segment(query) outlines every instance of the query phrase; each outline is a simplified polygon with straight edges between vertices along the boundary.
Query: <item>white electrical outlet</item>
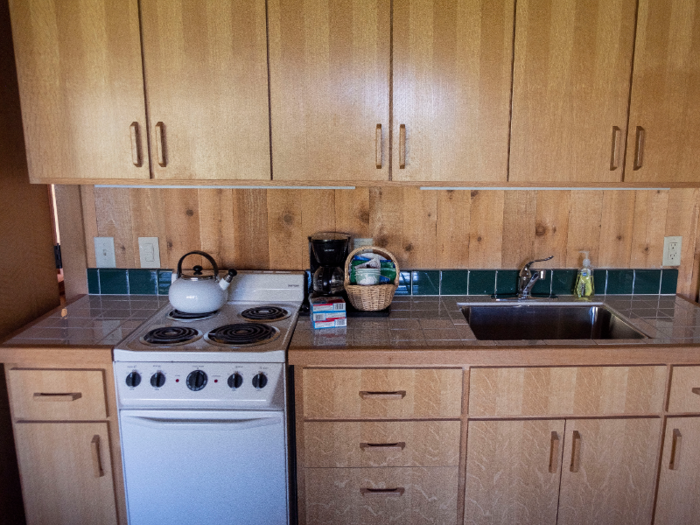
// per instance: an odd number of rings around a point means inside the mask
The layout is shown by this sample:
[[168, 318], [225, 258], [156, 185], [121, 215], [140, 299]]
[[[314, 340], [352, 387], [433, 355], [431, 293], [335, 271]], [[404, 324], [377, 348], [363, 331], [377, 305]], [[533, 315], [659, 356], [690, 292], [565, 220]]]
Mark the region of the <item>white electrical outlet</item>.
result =
[[373, 238], [353, 238], [353, 249], [356, 249], [365, 246], [372, 246], [373, 244]]
[[159, 245], [158, 237], [139, 237], [138, 240], [140, 260], [141, 268], [160, 268]]
[[668, 236], [664, 238], [663, 262], [663, 266], [678, 266], [681, 264], [682, 236]]
[[116, 268], [116, 264], [114, 240], [114, 237], [94, 237], [94, 243], [96, 262], [96, 266], [99, 268]]

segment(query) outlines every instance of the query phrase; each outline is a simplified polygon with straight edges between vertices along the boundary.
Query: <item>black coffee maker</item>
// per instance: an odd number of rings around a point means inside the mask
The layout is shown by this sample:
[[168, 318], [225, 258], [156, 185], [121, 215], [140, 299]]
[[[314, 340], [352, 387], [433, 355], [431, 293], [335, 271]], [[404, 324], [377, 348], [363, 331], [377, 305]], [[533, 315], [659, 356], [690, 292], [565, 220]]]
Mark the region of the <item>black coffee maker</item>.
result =
[[318, 232], [308, 237], [309, 243], [310, 265], [313, 296], [338, 295], [344, 293], [344, 265], [349, 252], [349, 243], [351, 236], [345, 233], [331, 232]]

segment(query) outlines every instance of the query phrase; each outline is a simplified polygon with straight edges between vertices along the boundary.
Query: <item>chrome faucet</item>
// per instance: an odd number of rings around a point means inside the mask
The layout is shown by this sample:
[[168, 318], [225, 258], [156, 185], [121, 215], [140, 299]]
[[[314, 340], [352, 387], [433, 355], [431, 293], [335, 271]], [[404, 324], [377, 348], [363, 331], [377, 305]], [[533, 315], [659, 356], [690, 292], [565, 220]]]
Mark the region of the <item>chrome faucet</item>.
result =
[[518, 284], [518, 300], [525, 300], [531, 298], [531, 291], [536, 282], [541, 278], [544, 279], [546, 276], [546, 270], [531, 271], [530, 267], [533, 263], [549, 261], [554, 257], [553, 255], [548, 258], [530, 261], [520, 270]]

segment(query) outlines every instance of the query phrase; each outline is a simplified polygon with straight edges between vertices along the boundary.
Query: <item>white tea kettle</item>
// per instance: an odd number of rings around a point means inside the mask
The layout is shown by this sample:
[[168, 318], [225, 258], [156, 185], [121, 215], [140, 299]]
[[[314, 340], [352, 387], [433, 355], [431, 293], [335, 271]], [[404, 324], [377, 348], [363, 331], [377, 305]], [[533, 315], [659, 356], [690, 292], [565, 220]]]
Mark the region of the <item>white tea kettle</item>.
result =
[[[173, 276], [172, 283], [169, 290], [169, 301], [174, 308], [182, 313], [199, 314], [213, 312], [221, 308], [227, 301], [228, 295], [226, 291], [237, 271], [233, 269], [229, 270], [225, 278], [220, 280], [218, 266], [210, 255], [201, 251], [192, 251], [182, 256], [177, 265], [177, 271]], [[193, 275], [183, 275], [182, 270], [183, 259], [192, 254], [200, 255], [208, 260], [213, 268], [213, 275], [203, 275], [201, 265], [193, 266]]]

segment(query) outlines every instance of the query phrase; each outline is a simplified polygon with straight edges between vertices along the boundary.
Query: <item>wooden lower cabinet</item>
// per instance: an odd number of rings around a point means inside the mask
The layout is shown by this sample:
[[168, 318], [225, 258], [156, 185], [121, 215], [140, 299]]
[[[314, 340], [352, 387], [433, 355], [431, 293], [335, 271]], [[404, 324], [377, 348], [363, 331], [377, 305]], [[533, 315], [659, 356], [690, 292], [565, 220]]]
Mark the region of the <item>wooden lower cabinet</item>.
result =
[[110, 456], [110, 446], [107, 422], [62, 422], [58, 423], [36, 422], [20, 422], [15, 424], [15, 437], [18, 460], [20, 467], [27, 524], [67, 525], [84, 524], [117, 525], [117, 519], [114, 489]]
[[317, 525], [385, 525], [389, 524], [412, 525], [427, 524], [444, 525], [457, 523], [457, 501], [458, 467], [399, 467], [395, 468], [308, 468], [303, 471], [306, 490], [306, 523]]
[[465, 524], [563, 524], [580, 525], [589, 523], [614, 525], [651, 523], [658, 449], [661, 425], [660, 418], [617, 418], [613, 419], [562, 420], [469, 421], [468, 433], [467, 473], [465, 495]]
[[671, 417], [667, 418], [663, 452], [661, 461], [658, 494], [654, 521], [654, 525], [696, 525], [700, 523], [700, 468], [700, 417]]

